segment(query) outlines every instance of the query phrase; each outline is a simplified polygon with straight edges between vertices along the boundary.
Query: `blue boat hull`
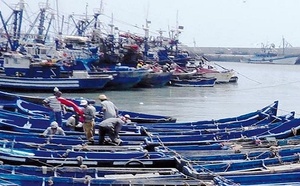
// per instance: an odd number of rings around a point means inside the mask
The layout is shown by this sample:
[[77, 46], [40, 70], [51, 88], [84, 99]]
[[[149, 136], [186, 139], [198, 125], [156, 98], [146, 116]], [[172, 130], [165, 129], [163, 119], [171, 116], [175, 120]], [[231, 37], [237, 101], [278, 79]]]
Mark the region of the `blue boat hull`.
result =
[[168, 84], [172, 76], [172, 73], [170, 72], [159, 72], [157, 73], [149, 73], [145, 76], [142, 79], [138, 84], [137, 86], [140, 87], [144, 87], [148, 88], [149, 87], [154, 88], [158, 88], [163, 87]]
[[118, 70], [120, 71], [114, 71], [116, 72], [116, 76], [114, 76], [114, 79], [108, 82], [105, 87], [107, 89], [119, 89], [117, 90], [127, 89], [131, 88], [137, 85], [148, 72], [146, 71], [133, 70], [129, 71], [124, 71]]
[[215, 84], [216, 78], [202, 78], [198, 79], [170, 79], [171, 85], [175, 86], [184, 87], [213, 87]]
[[69, 91], [74, 90], [96, 90], [103, 89], [106, 84], [113, 78], [110, 77], [104, 78], [48, 78], [34, 78], [16, 77], [0, 76], [0, 87], [2, 88], [14, 90], [53, 90], [53, 87], [57, 87], [61, 90]]

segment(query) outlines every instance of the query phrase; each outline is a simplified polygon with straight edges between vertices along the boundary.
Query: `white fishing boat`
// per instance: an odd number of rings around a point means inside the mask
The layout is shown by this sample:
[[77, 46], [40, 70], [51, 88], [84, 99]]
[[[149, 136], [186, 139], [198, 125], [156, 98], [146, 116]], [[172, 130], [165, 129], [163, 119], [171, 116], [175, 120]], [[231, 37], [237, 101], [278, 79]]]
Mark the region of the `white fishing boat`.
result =
[[284, 38], [283, 37], [282, 44], [282, 53], [279, 53], [276, 49], [274, 44], [266, 45], [262, 44], [261, 51], [262, 52], [256, 53], [255, 54], [255, 55], [247, 59], [241, 60], [241, 62], [255, 63], [262, 64], [283, 64], [292, 65], [296, 64], [296, 62], [299, 56], [297, 55], [286, 55], [285, 52], [285, 48], [288, 44], [286, 42]]

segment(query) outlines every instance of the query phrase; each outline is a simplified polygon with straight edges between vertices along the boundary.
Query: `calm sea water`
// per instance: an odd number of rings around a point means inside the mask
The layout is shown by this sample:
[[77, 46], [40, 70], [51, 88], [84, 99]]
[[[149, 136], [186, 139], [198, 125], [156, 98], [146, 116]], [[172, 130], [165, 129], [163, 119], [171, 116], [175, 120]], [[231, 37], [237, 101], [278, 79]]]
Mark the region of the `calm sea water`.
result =
[[[96, 99], [100, 93], [106, 94], [120, 109], [153, 114], [166, 115], [174, 117], [179, 121], [194, 121], [208, 119], [217, 119], [227, 117], [232, 117], [249, 112], [255, 111], [278, 100], [279, 102], [279, 114], [285, 114], [292, 111], [296, 111], [296, 116], [299, 117], [300, 109], [299, 91], [300, 89], [300, 66], [294, 65], [255, 64], [232, 62], [215, 62], [226, 68], [235, 70], [239, 79], [237, 83], [221, 84], [217, 84], [213, 87], [172, 87], [168, 86], [163, 88], [155, 88], [135, 89], [123, 91], [101, 91], [90, 93], [64, 93], [63, 97], [84, 97]], [[46, 96], [49, 94], [33, 93], [29, 93], [33, 95]]]

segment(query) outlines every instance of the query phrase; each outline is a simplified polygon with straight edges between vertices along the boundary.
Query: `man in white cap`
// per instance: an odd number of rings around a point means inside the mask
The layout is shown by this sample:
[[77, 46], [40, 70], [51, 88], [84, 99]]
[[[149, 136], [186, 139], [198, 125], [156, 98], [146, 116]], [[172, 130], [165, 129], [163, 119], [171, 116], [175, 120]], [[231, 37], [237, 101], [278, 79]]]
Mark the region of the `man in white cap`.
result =
[[47, 137], [45, 136], [56, 135], [61, 135], [65, 136], [65, 134], [64, 130], [60, 127], [59, 127], [57, 122], [56, 121], [52, 121], [54, 122], [51, 122], [50, 127], [47, 128], [42, 134], [42, 136]]
[[117, 118], [118, 114], [118, 109], [113, 102], [109, 101], [107, 97], [105, 96], [107, 95], [102, 94], [100, 96], [99, 94], [99, 99], [101, 102], [102, 109], [103, 115], [103, 120], [110, 118]]
[[81, 100], [80, 105], [81, 106], [83, 107], [83, 119], [84, 117], [83, 125], [83, 129], [85, 133], [86, 137], [90, 144], [94, 144], [94, 136], [93, 138], [94, 132], [94, 127], [95, 123], [94, 120], [95, 116], [95, 112], [93, 108], [89, 105], [87, 100]]
[[125, 119], [125, 123], [131, 123], [130, 115], [128, 114], [126, 114], [124, 115]]
[[56, 86], [54, 89], [54, 95], [52, 96], [50, 96], [44, 99], [43, 102], [44, 106], [45, 106], [53, 111], [53, 112], [50, 113], [50, 119], [49, 117], [50, 122], [55, 121], [57, 122], [59, 126], [62, 126], [62, 107], [61, 103], [58, 99], [62, 94]]

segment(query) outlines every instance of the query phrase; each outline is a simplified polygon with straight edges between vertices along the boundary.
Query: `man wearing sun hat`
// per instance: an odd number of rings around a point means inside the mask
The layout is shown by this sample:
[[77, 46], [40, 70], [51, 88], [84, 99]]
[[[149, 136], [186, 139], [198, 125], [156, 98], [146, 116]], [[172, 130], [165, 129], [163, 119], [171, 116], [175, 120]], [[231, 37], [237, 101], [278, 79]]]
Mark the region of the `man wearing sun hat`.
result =
[[99, 99], [101, 102], [102, 109], [103, 115], [103, 120], [110, 118], [117, 118], [118, 114], [118, 109], [115, 105], [114, 103], [107, 99], [106, 95], [102, 94], [100, 96], [99, 94]]
[[94, 136], [93, 138], [94, 132], [94, 127], [95, 123], [94, 120], [95, 116], [95, 112], [93, 108], [89, 105], [87, 100], [81, 100], [80, 105], [81, 106], [83, 107], [83, 120], [84, 118], [83, 125], [83, 129], [85, 133], [86, 137], [90, 144], [94, 144]]

